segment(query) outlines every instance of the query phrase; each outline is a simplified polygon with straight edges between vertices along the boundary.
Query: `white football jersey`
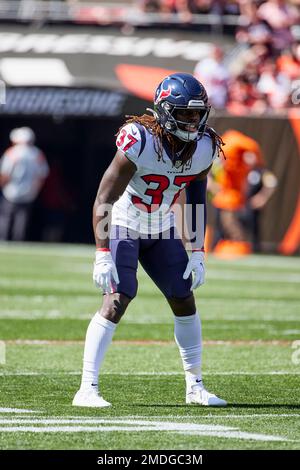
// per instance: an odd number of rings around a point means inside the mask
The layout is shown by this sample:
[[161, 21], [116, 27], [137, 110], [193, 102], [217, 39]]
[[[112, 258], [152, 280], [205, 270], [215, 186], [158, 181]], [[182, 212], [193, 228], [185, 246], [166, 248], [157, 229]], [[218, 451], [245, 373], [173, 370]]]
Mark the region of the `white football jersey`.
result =
[[167, 230], [174, 225], [174, 214], [170, 209], [186, 185], [212, 164], [217, 152], [213, 153], [213, 147], [211, 137], [205, 134], [202, 139], [198, 141], [194, 155], [185, 165], [181, 165], [180, 154], [174, 165], [171, 159], [171, 153], [166, 146], [163, 151], [163, 158], [159, 160], [154, 145], [154, 136], [144, 127], [138, 124], [131, 123], [124, 126], [118, 135], [116, 143], [119, 150], [124, 153], [124, 157], [134, 163], [137, 169], [119, 200], [114, 204], [112, 212], [112, 224], [124, 226], [143, 234], [154, 234]]

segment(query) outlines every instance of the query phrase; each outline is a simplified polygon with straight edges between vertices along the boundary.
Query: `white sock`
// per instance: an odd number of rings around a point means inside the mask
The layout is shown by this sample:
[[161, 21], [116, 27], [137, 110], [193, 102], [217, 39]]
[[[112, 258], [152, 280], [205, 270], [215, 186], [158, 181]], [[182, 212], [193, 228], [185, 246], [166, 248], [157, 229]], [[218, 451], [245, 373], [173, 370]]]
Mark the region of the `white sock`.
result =
[[180, 353], [186, 378], [186, 382], [188, 387], [195, 383], [199, 383], [202, 379], [201, 364], [202, 360], [201, 356], [202, 350], [201, 323], [198, 311], [194, 315], [186, 316], [180, 316], [182, 317], [175, 316], [175, 329], [174, 327], [175, 340], [179, 348]]
[[91, 320], [87, 330], [85, 342], [81, 388], [87, 388], [93, 385], [98, 386], [98, 380], [99, 370], [104, 358], [106, 351], [112, 340], [115, 329], [117, 325], [103, 317], [97, 312]]

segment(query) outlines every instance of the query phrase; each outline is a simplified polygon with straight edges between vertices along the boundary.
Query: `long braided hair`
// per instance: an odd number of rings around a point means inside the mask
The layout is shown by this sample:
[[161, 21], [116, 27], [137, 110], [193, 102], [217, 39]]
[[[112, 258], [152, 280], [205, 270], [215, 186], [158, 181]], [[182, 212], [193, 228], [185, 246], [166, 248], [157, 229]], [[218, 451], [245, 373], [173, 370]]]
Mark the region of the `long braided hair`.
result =
[[[158, 123], [154, 116], [144, 114], [140, 116], [131, 115], [126, 117], [128, 118], [123, 126], [119, 129], [118, 134], [124, 125], [131, 123], [136, 123], [145, 127], [154, 137], [154, 148], [157, 155], [158, 161], [164, 161], [163, 154], [163, 140], [166, 139], [170, 149], [173, 161], [175, 161], [177, 148], [176, 142], [171, 133], [165, 131], [163, 127]], [[222, 139], [213, 128], [207, 127], [206, 126], [205, 133], [211, 137], [213, 149], [213, 155], [217, 149], [218, 155], [222, 154], [225, 157], [222, 146], [225, 145]], [[182, 165], [186, 164], [192, 157], [197, 147], [197, 140], [194, 141], [186, 142], [181, 155]]]

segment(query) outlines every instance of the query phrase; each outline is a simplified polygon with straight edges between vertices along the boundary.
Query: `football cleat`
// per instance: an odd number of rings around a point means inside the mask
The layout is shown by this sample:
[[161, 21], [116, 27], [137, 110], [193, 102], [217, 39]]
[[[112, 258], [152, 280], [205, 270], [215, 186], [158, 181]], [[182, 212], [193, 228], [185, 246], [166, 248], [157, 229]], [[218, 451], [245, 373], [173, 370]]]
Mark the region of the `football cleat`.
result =
[[98, 389], [93, 387], [90, 388], [92, 389], [86, 389], [82, 390], [80, 389], [75, 395], [72, 404], [73, 406], [84, 407], [93, 407], [98, 408], [107, 407], [111, 406], [111, 403], [110, 403], [105, 400], [100, 396], [99, 397]]
[[188, 388], [186, 395], [186, 404], [195, 404], [204, 406], [208, 406], [223, 407], [227, 406], [227, 402], [225, 400], [221, 399], [215, 395], [208, 392], [203, 386], [201, 381], [201, 385], [197, 383]]

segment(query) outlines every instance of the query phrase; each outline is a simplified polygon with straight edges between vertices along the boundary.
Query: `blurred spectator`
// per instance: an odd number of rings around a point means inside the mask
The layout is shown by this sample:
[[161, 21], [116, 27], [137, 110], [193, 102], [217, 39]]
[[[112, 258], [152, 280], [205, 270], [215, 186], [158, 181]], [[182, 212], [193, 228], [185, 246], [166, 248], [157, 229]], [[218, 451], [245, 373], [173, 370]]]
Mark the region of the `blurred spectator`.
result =
[[[193, 12], [191, 13], [200, 14], [211, 13], [213, 8], [213, 6], [216, 2], [211, 1], [213, 0], [194, 0], [189, 2], [190, 10]], [[220, 9], [217, 6], [218, 10]]]
[[30, 213], [34, 202], [49, 172], [47, 161], [41, 150], [34, 146], [35, 135], [30, 128], [24, 127], [11, 130], [10, 137], [13, 146], [6, 150], [0, 161], [0, 186], [2, 190], [2, 197], [0, 201], [0, 240], [13, 240], [20, 241], [25, 239]]
[[159, 4], [162, 3], [158, 0], [141, 0], [139, 3], [140, 6], [145, 13], [158, 13], [160, 10], [161, 5]]
[[267, 58], [270, 57], [269, 50], [267, 46], [262, 44], [255, 44], [248, 48], [242, 50], [242, 51], [229, 66], [229, 70], [232, 77], [235, 77], [240, 75], [247, 71], [247, 74], [252, 76], [255, 75], [255, 80], [257, 81], [259, 74], [260, 68]]
[[[173, 14], [178, 13], [181, 17], [186, 15], [186, 18], [189, 22], [191, 19], [191, 10], [189, 0], [141, 0], [139, 3], [144, 12], [153, 13]], [[186, 19], [182, 17], [183, 21]]]
[[[288, 4], [280, 0], [256, 1], [241, 0], [229, 3], [233, 12], [239, 11], [241, 15], [240, 26], [236, 33], [236, 40], [241, 46], [233, 57], [225, 61], [222, 49], [216, 46], [211, 56], [201, 60], [195, 67], [194, 74], [206, 86], [211, 103], [216, 109], [226, 109], [232, 113], [240, 115], [250, 112], [258, 114], [273, 110], [280, 112], [291, 106], [290, 95], [293, 88], [293, 82], [300, 79], [300, 45], [292, 36], [290, 27], [299, 21], [299, 11], [296, 6]], [[200, 8], [224, 14], [225, 6], [229, 12], [227, 2], [200, 1], [193, 1], [193, 12], [200, 12]], [[278, 49], [280, 49], [280, 57], [278, 57]]]
[[275, 64], [272, 60], [267, 60], [261, 69], [260, 77], [257, 83], [257, 90], [266, 97], [267, 102], [270, 108], [276, 109], [280, 109], [284, 108], [288, 106], [290, 90], [290, 82], [287, 76], [279, 72]]
[[290, 27], [298, 22], [300, 18], [297, 9], [288, 2], [284, 0], [268, 0], [261, 4], [258, 10], [258, 16], [263, 20], [269, 24], [272, 29], [272, 39], [274, 48], [279, 51], [284, 48], [291, 45], [293, 41], [293, 37], [291, 33]]
[[246, 75], [241, 75], [232, 81], [229, 87], [229, 97], [226, 109], [231, 113], [237, 115], [241, 115], [246, 114], [250, 111], [256, 114], [261, 114], [267, 110], [267, 104], [264, 99], [263, 95], [259, 94], [258, 90], [256, 89], [255, 84], [251, 83]]
[[257, 44], [263, 44], [267, 46], [270, 46], [272, 42], [272, 32], [271, 28], [268, 23], [263, 20], [259, 17], [258, 12], [257, 5], [253, 2], [247, 2], [243, 4], [242, 10], [243, 14], [241, 20], [242, 24], [240, 28], [237, 32], [236, 37], [237, 41], [242, 43], [246, 43], [250, 45]]
[[264, 208], [276, 188], [277, 180], [273, 173], [266, 169], [261, 149], [259, 145], [255, 140], [236, 130], [227, 130], [222, 137], [226, 145], [225, 149], [226, 159], [213, 169], [214, 180], [210, 179], [208, 187], [213, 195], [212, 204], [217, 210], [217, 231], [215, 239], [215, 252], [219, 254], [246, 254], [252, 251], [260, 251], [259, 226], [259, 217], [261, 209]]
[[291, 80], [295, 80], [300, 79], [300, 43], [294, 43], [291, 47], [291, 49], [287, 49], [281, 53], [280, 57], [277, 60], [277, 65], [278, 71], [284, 74]]
[[238, 15], [240, 12], [240, 0], [170, 0], [137, 0], [144, 12], [150, 12], [179, 13], [184, 10], [194, 14], [217, 14], [221, 15], [225, 14]]
[[220, 109], [224, 108], [227, 102], [228, 86], [230, 76], [228, 71], [223, 62], [224, 54], [223, 49], [215, 45], [212, 55], [200, 61], [196, 66], [194, 72], [195, 77], [205, 86], [210, 101], [213, 107]]
[[[300, 78], [299, 65], [300, 47], [296, 39], [299, 34], [300, 14], [300, 0], [134, 0], [115, 0], [107, 4], [97, 0], [90, 2], [86, 0], [66, 0], [72, 5], [85, 5], [71, 10], [78, 15], [78, 21], [96, 22], [98, 24], [105, 24], [126, 22], [121, 31], [126, 34], [131, 34], [134, 26], [127, 24], [128, 10], [130, 16], [135, 4], [139, 7], [133, 10], [139, 14], [145, 24], [158, 23], [179, 25], [183, 24], [185, 29], [190, 24], [202, 31], [221, 31], [226, 28], [226, 33], [235, 34], [237, 44], [226, 57], [220, 47], [215, 47], [213, 53], [198, 63], [194, 70], [194, 74], [206, 87], [213, 106], [217, 109], [225, 109], [236, 114], [272, 112], [273, 110], [278, 114], [285, 111], [289, 107], [295, 105], [290, 98], [293, 89], [298, 87], [297, 82]], [[234, 15], [233, 21], [222, 21], [225, 15]], [[215, 15], [210, 17], [204, 15]]]

